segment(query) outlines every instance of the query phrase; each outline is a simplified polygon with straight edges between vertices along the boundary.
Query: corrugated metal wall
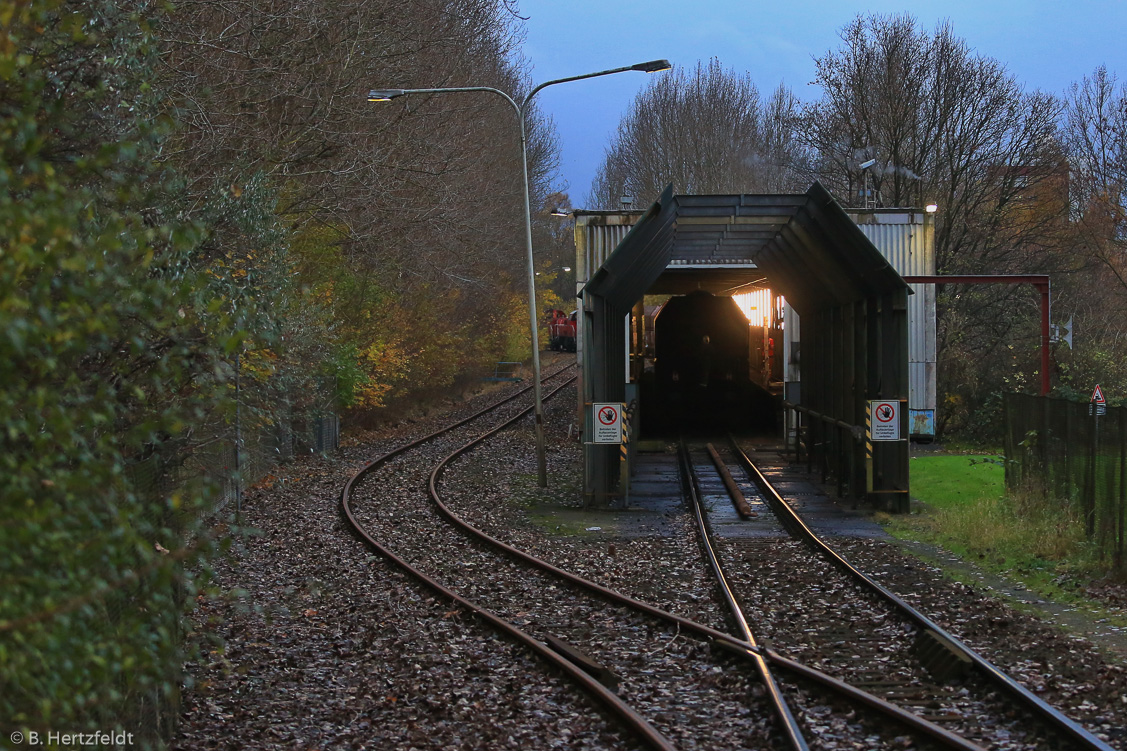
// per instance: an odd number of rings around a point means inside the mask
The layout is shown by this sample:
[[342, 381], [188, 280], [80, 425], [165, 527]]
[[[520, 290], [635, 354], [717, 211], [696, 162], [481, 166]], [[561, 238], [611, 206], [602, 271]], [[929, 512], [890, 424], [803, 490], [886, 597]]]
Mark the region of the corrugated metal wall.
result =
[[[911, 285], [914, 293], [908, 300], [909, 340], [909, 368], [910, 390], [909, 404], [910, 434], [927, 438], [935, 435], [936, 385], [936, 310], [935, 285]], [[863, 212], [848, 212], [869, 239], [901, 275], [932, 275], [936, 274], [933, 216], [923, 212], [897, 209]]]
[[[637, 212], [630, 213], [598, 211], [587, 212], [576, 211], [574, 233], [576, 247], [576, 287], [577, 297], [579, 292], [644, 214]], [[580, 380], [578, 387], [579, 402], [577, 410], [577, 422], [582, 431], [586, 419], [585, 392], [587, 385], [583, 381], [586, 332], [582, 317], [577, 328], [576, 354]], [[581, 300], [579, 306], [581, 310], [587, 310]]]
[[593, 272], [597, 270], [642, 216], [642, 213], [584, 212], [576, 212], [575, 225], [575, 234], [577, 254], [576, 265], [577, 291], [587, 282]]

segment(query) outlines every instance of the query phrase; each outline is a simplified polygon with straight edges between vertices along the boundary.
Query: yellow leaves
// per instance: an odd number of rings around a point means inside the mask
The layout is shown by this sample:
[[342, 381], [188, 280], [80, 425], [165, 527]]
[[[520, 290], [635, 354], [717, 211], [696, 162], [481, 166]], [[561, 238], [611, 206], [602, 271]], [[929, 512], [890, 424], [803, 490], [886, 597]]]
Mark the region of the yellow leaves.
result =
[[248, 342], [248, 348], [243, 354], [240, 360], [240, 372], [256, 381], [261, 382], [267, 381], [276, 370], [279, 359], [278, 354], [270, 348], [255, 349], [252, 342]]
[[12, 2], [8, 2], [0, 6], [0, 25], [6, 32], [11, 26], [13, 17], [17, 8], [22, 3]]
[[0, 4], [0, 26], [4, 30], [0, 38], [0, 54], [10, 55], [14, 52], [15, 46], [12, 33], [14, 23], [17, 19], [16, 12], [20, 12], [18, 20], [26, 23], [26, 8], [29, 4], [28, 0], [18, 0]]
[[368, 382], [358, 389], [357, 407], [377, 407], [384, 406], [384, 399], [407, 374], [410, 358], [397, 342], [377, 341], [358, 351], [358, 363], [361, 369], [368, 377]]

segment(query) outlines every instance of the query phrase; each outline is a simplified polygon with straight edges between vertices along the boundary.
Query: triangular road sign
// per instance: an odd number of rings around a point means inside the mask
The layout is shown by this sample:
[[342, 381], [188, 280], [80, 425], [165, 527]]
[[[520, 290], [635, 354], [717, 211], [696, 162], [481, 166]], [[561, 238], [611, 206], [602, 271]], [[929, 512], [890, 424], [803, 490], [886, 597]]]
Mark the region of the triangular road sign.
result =
[[1097, 383], [1094, 390], [1090, 401], [1099, 404], [1107, 404], [1101, 388]]

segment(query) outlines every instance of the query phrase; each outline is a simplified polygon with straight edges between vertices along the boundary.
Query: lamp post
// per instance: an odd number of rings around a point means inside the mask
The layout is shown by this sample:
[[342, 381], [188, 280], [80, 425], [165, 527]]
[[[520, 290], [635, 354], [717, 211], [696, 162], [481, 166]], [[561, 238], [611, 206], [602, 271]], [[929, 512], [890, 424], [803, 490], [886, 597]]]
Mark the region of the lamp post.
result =
[[490, 87], [461, 87], [418, 89], [372, 89], [368, 95], [368, 102], [381, 102], [411, 94], [435, 94], [473, 92], [485, 92], [500, 96], [514, 108], [518, 119], [521, 149], [527, 265], [535, 405], [535, 431], [539, 487], [547, 487], [547, 473], [543, 421], [542, 393], [538, 335], [538, 321], [535, 291], [535, 272], [533, 255], [531, 211], [527, 159], [527, 143], [525, 123], [529, 103], [537, 93], [548, 86], [629, 71], [656, 72], [671, 69], [671, 64], [663, 59], [628, 66], [553, 80], [537, 85], [519, 104], [509, 95], [498, 89]]

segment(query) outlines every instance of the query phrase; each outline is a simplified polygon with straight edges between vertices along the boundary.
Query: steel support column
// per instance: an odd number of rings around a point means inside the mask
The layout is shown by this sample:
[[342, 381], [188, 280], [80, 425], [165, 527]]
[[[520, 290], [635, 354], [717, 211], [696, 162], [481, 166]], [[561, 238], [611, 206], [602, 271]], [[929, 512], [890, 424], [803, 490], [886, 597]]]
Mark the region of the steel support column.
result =
[[872, 480], [869, 489], [869, 499], [876, 506], [894, 513], [906, 513], [909, 509], [907, 400], [909, 392], [909, 382], [907, 364], [907, 291], [902, 290], [880, 296], [875, 313], [877, 337], [869, 341], [877, 345], [871, 349], [877, 361], [871, 363], [867, 391], [869, 400], [896, 401], [900, 402], [899, 439], [892, 441], [872, 441]]

